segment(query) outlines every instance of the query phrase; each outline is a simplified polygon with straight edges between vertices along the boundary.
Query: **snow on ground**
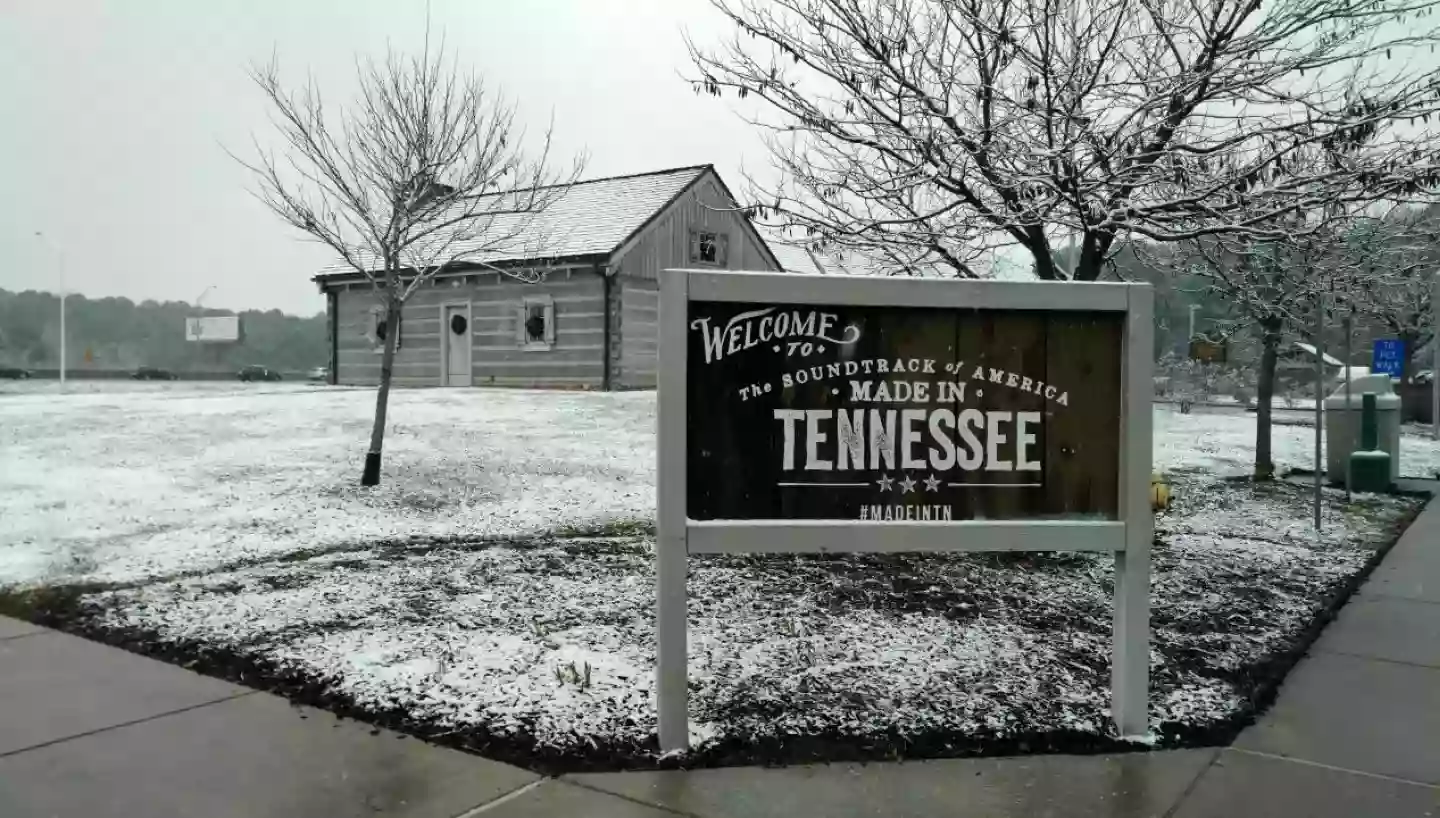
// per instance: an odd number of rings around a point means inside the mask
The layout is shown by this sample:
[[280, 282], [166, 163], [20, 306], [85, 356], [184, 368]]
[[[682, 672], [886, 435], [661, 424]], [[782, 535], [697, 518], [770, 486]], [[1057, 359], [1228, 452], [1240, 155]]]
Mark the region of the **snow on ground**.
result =
[[[92, 625], [115, 632], [146, 633], [169, 645], [198, 644], [276, 663], [377, 712], [399, 707], [409, 720], [507, 745], [520, 756], [640, 758], [653, 731], [653, 542], [647, 537], [535, 537], [536, 533], [653, 519], [654, 394], [561, 393], [514, 390], [398, 391], [393, 398], [384, 485], [370, 492], [355, 488], [374, 392], [288, 384], [118, 384], [60, 393], [51, 385], [0, 388], [0, 585], [89, 580], [130, 584], [84, 598]], [[724, 747], [774, 747], [781, 736], [810, 736], [866, 748], [862, 753], [944, 754], [988, 737], [1107, 734], [1110, 559], [1088, 554], [708, 557], [694, 561], [691, 585], [692, 711], [702, 754]], [[1255, 415], [1236, 411], [1178, 412], [1156, 408], [1155, 467], [1175, 475], [1177, 506], [1159, 518], [1154, 574], [1155, 676], [1151, 713], [1167, 742], [1216, 730], [1240, 716], [1272, 658], [1290, 648], [1330, 593], [1365, 563], [1415, 501], [1367, 497], [1346, 509], [1338, 491], [1327, 494], [1323, 535], [1310, 529], [1306, 488], [1282, 483], [1259, 487], [1217, 479], [1249, 472]], [[1311, 466], [1313, 429], [1277, 425], [1274, 453], [1281, 468]], [[1440, 446], [1412, 433], [1402, 440], [1403, 472], [1424, 477], [1440, 466]]]
[[502, 536], [653, 515], [653, 395], [639, 393], [590, 394], [502, 390], [398, 391], [392, 397], [382, 487], [364, 491], [357, 486], [373, 410], [374, 391], [278, 384], [196, 383], [163, 384], [95, 381], [61, 395], [55, 383], [7, 384], [0, 396], [0, 585], [82, 579], [116, 581], [207, 569], [248, 559], [396, 538], [450, 536]]
[[[313, 679], [375, 712], [401, 707], [415, 723], [566, 763], [634, 764], [653, 735], [653, 540], [642, 537], [408, 548], [393, 546], [293, 560], [90, 595], [87, 616], [101, 629], [152, 633], [162, 641], [196, 643], [260, 657]], [[700, 758], [723, 747], [773, 748], [798, 736], [924, 757], [1013, 737], [1066, 733], [1108, 737], [1111, 559], [1095, 554], [705, 557], [692, 562], [690, 628], [692, 711]], [[1332, 491], [1320, 537], [1309, 528], [1305, 486], [1209, 482], [1181, 476], [1176, 507], [1156, 521], [1163, 541], [1154, 549], [1152, 718], [1165, 745], [1223, 730], [1244, 711], [1272, 656], [1290, 648], [1335, 586], [1360, 568], [1415, 500], [1371, 497], [1347, 509]]]
[[[1161, 404], [1154, 412], [1154, 463], [1157, 470], [1205, 471], [1220, 476], [1246, 475], [1252, 472], [1255, 443], [1255, 414], [1250, 412], [1200, 411], [1184, 414]], [[1286, 413], [1272, 428], [1273, 459], [1279, 469], [1314, 469], [1315, 434], [1313, 425], [1300, 425], [1293, 421], [1309, 419]], [[1433, 478], [1440, 469], [1440, 444], [1428, 437], [1428, 428], [1405, 425], [1402, 429], [1400, 444], [1400, 472], [1403, 477]]]
[[[654, 513], [654, 393], [573, 393], [514, 390], [397, 390], [393, 397], [382, 487], [363, 491], [357, 484], [373, 408], [373, 391], [302, 384], [161, 383], [122, 381], [73, 381], [62, 395], [56, 382], [0, 382], [0, 585], [75, 580], [124, 581], [225, 567], [241, 561], [405, 538], [508, 536], [627, 520], [650, 521]], [[1155, 410], [1155, 463], [1160, 470], [1201, 470], [1231, 476], [1250, 472], [1254, 415], [1214, 410], [1185, 415], [1161, 405]], [[1302, 426], [1275, 426], [1275, 458], [1281, 467], [1311, 467], [1314, 432]], [[1440, 446], [1423, 436], [1402, 438], [1402, 473], [1428, 477], [1440, 468]]]

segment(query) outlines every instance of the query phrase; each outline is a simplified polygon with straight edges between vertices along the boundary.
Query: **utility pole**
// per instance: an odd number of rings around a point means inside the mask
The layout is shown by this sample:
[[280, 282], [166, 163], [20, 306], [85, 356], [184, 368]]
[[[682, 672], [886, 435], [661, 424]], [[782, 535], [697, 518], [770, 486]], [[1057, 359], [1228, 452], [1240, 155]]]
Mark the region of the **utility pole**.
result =
[[[1352, 412], [1352, 365], [1353, 355], [1352, 346], [1354, 306], [1352, 300], [1349, 312], [1343, 320], [1344, 334], [1345, 387], [1344, 402], [1346, 428], [1350, 429], [1352, 441], [1351, 450], [1355, 448], [1353, 441], [1359, 427]], [[1346, 452], [1345, 481], [1346, 501], [1347, 505], [1353, 501], [1352, 476], [1349, 456]]]
[[62, 252], [50, 244], [42, 231], [35, 231], [34, 235], [49, 249], [55, 253], [57, 259], [60, 288], [60, 308], [59, 319], [60, 323], [59, 366], [58, 370], [60, 387], [63, 391], [66, 381], [66, 363], [67, 357], [66, 302], [68, 294], [65, 284], [64, 258]]
[[1196, 313], [1202, 305], [1192, 304], [1188, 306], [1189, 316], [1187, 343], [1187, 349], [1189, 343], [1194, 340], [1196, 328]]

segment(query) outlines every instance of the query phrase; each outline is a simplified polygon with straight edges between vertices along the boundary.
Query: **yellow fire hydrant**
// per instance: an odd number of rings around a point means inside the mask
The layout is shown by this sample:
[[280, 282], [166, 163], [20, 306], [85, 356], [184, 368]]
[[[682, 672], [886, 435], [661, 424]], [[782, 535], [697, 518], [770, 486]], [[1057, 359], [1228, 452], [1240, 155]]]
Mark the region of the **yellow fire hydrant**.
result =
[[1152, 511], [1158, 512], [1169, 509], [1171, 504], [1171, 486], [1166, 480], [1163, 475], [1152, 473], [1151, 486], [1151, 493]]

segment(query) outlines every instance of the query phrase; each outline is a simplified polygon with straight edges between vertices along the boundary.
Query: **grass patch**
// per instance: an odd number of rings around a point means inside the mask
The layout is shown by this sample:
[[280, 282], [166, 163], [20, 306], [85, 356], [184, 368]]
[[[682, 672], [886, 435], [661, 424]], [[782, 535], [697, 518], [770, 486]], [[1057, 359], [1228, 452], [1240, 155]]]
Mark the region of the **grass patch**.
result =
[[656, 525], [654, 520], [631, 519], [612, 521], [598, 524], [574, 526], [564, 526], [556, 530], [556, 536], [560, 538], [624, 538], [656, 536]]
[[74, 618], [83, 605], [82, 599], [90, 595], [114, 590], [119, 586], [99, 583], [49, 586], [20, 589], [0, 589], [0, 615], [42, 626], [63, 630]]

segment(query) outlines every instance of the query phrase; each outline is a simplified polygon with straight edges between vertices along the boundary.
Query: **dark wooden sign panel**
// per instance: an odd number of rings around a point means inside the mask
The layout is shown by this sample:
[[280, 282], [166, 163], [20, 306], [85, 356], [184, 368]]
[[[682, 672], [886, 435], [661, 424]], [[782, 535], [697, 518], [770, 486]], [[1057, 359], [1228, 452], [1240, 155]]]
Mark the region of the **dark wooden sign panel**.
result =
[[1075, 518], [1118, 519], [1123, 313], [750, 304], [692, 301], [689, 305], [687, 507], [691, 519], [993, 520]]
[[1228, 344], [1223, 341], [1217, 341], [1204, 338], [1191, 339], [1189, 353], [1189, 358], [1205, 363], [1226, 363], [1228, 355]]

